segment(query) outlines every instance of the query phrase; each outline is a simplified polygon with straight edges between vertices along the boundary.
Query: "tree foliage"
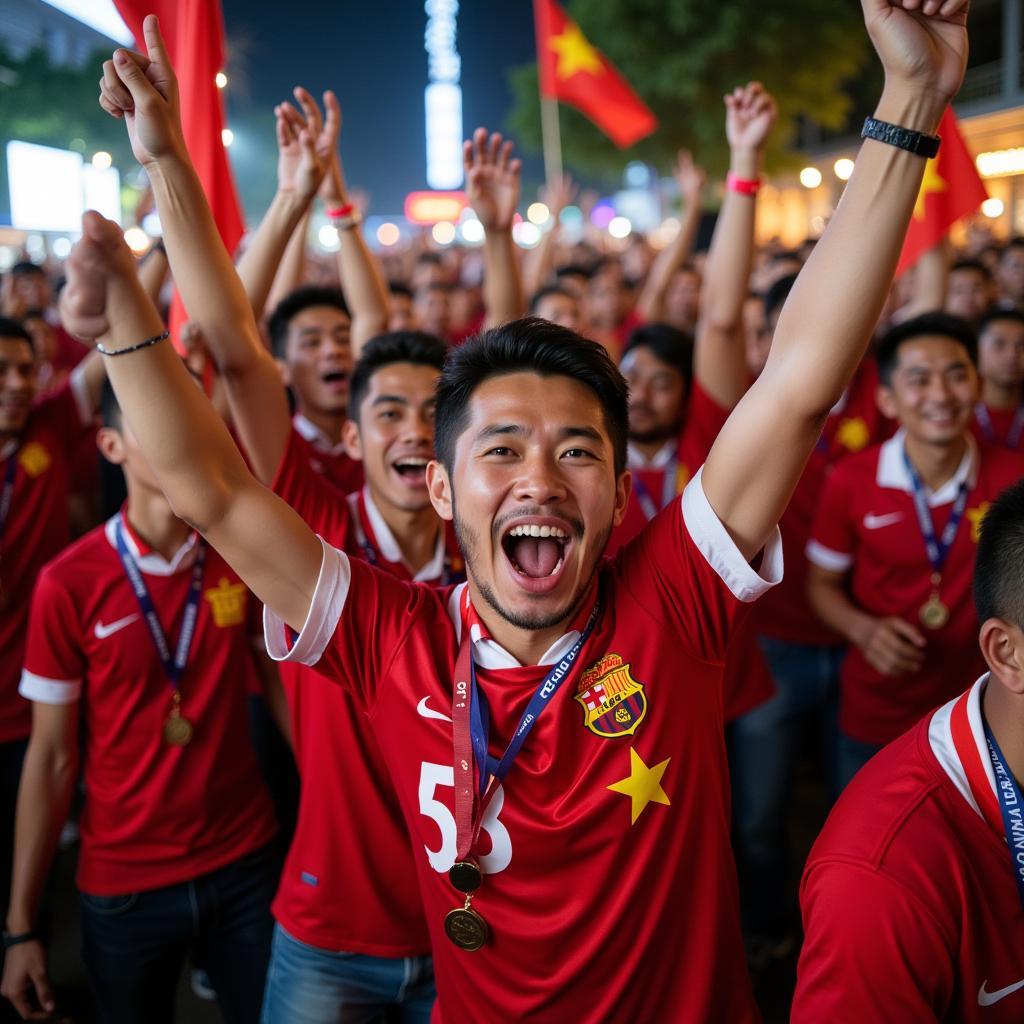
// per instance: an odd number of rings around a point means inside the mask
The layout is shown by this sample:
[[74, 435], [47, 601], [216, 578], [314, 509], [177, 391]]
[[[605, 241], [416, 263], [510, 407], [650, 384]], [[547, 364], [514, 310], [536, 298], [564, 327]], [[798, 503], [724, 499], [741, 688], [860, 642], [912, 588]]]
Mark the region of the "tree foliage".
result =
[[[792, 143], [799, 120], [806, 118], [827, 129], [842, 128], [851, 105], [842, 87], [861, 71], [870, 52], [859, 6], [848, 0], [614, 0], [573, 0], [568, 9], [590, 42], [605, 53], [660, 119], [660, 129], [627, 151], [620, 151], [592, 124], [575, 111], [560, 104], [560, 124], [566, 165], [592, 174], [620, 172], [626, 161], [639, 159], [667, 169], [678, 147], [692, 148], [698, 160], [716, 174], [724, 171], [727, 162], [722, 95], [751, 79], [761, 80], [778, 98], [781, 114], [768, 160], [771, 167], [786, 163], [786, 147]], [[541, 139], [536, 66], [532, 64], [511, 72], [516, 104], [510, 120], [515, 137], [527, 148], [539, 149]]]

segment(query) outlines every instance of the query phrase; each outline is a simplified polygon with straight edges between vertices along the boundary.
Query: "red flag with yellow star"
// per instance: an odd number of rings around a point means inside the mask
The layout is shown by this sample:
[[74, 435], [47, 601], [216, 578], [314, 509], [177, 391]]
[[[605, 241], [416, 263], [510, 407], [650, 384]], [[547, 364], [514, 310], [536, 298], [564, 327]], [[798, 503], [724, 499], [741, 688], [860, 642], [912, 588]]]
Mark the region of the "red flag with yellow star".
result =
[[578, 26], [554, 0], [534, 0], [538, 53], [538, 65], [541, 95], [572, 105], [591, 120], [620, 148], [627, 148], [656, 129], [658, 124], [656, 117], [603, 54], [591, 45]]
[[974, 160], [967, 147], [951, 107], [947, 109], [940, 124], [938, 133], [942, 140], [937, 156], [927, 161], [924, 177], [897, 268], [897, 276], [915, 264], [921, 255], [938, 245], [957, 221], [975, 212], [989, 195], [978, 173]]

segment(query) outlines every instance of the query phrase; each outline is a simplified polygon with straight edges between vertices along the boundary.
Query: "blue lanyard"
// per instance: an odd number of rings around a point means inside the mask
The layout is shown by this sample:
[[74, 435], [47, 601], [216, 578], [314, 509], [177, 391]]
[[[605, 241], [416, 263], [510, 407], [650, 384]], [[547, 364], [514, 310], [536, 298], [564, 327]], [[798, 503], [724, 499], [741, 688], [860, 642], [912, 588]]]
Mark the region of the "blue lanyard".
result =
[[967, 482], [962, 482], [952, 508], [948, 522], [940, 537], [936, 537], [931, 511], [926, 497], [924, 485], [911, 463], [904, 447], [903, 455], [905, 464], [912, 483], [914, 504], [930, 564], [935, 574], [940, 575], [943, 570], [963, 517], [969, 494]]
[[572, 667], [599, 619], [601, 604], [598, 598], [582, 632], [572, 647], [542, 680], [531, 698], [500, 761], [489, 754], [490, 711], [486, 698], [477, 685], [475, 663], [470, 661], [470, 680], [471, 698], [470, 721], [474, 757], [479, 768], [478, 786], [481, 798], [486, 792], [492, 778], [500, 784], [507, 775], [530, 732], [559, 689], [570, 676]]
[[989, 442], [1001, 444], [1010, 449], [1016, 449], [1024, 432], [1024, 403], [1018, 406], [1005, 441], [1000, 443], [995, 436], [994, 427], [988, 410], [984, 403], [978, 402], [975, 408], [975, 415], [983, 434]]
[[115, 532], [118, 551], [126, 574], [134, 592], [163, 668], [172, 689], [177, 690], [187, 664], [190, 649], [194, 635], [202, 586], [206, 549], [204, 542], [200, 539], [193, 570], [190, 590], [187, 598], [178, 641], [172, 658], [169, 646], [141, 572], [127, 547], [120, 515], [116, 523]]
[[664, 474], [661, 505], [656, 504], [649, 490], [643, 482], [638, 473], [633, 474], [633, 489], [648, 522], [652, 520], [661, 508], [666, 507], [677, 496], [676, 482], [678, 475], [678, 459], [674, 457], [668, 461], [664, 469]]
[[18, 447], [7, 459], [3, 487], [0, 493], [0, 537], [2, 537], [5, 528], [12, 502], [17, 466]]
[[996, 782], [996, 789], [1020, 900], [1024, 909], [1024, 800], [1015, 779], [1006, 767], [1004, 758], [987, 722], [985, 722], [985, 734]]

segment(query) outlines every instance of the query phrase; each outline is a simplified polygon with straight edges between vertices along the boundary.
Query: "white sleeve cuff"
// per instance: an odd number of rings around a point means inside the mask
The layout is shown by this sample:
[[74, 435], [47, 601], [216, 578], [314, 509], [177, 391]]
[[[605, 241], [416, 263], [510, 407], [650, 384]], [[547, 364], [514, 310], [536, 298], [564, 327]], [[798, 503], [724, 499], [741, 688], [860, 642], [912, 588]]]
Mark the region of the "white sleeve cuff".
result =
[[97, 411], [94, 406], [89, 394], [84, 371], [80, 362], [71, 372], [69, 379], [69, 384], [79, 416], [80, 423], [84, 426], [92, 424], [96, 418]]
[[336, 629], [346, 601], [351, 579], [351, 571], [348, 556], [319, 538], [323, 548], [323, 558], [320, 572], [305, 623], [293, 644], [289, 645], [287, 638], [290, 634], [288, 627], [268, 606], [264, 606], [264, 633], [268, 655], [276, 661], [290, 661], [312, 666], [320, 661]]
[[812, 539], [807, 544], [805, 551], [808, 561], [820, 568], [834, 572], [845, 572], [851, 568], [854, 560], [852, 555], [837, 552]]
[[40, 676], [23, 669], [19, 687], [19, 694], [28, 700], [51, 705], [65, 705], [74, 703], [80, 699], [82, 687], [82, 679], [66, 680], [56, 680]]
[[681, 499], [684, 524], [698, 549], [737, 600], [747, 603], [754, 601], [783, 579], [783, 555], [781, 535], [777, 525], [766, 542], [761, 555], [760, 571], [756, 571], [743, 556], [708, 501], [702, 486], [702, 467], [686, 487]]

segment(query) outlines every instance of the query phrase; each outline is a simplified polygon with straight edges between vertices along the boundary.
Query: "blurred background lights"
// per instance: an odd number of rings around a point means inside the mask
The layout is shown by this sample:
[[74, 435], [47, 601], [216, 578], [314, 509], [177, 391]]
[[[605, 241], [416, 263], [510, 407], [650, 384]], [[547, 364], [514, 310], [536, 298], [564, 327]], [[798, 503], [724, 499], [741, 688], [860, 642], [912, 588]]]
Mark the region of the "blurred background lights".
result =
[[550, 212], [548, 206], [541, 202], [534, 202], [527, 208], [527, 219], [533, 224], [540, 226], [544, 225], [550, 218]]
[[215, 78], [215, 82], [218, 89], [224, 89], [228, 83], [227, 75], [222, 71], [217, 71]]
[[234, 134], [232, 130], [228, 128], [223, 128], [221, 134], [222, 142], [225, 147], [230, 147], [234, 140]]
[[801, 170], [799, 177], [801, 184], [808, 189], [814, 189], [821, 185], [822, 181], [822, 173], [815, 167], [808, 166]]
[[112, 161], [111, 153], [104, 151], [98, 151], [92, 155], [91, 161], [92, 166], [100, 170], [104, 170], [111, 167]]
[[449, 245], [455, 240], [456, 234], [456, 230], [455, 225], [447, 221], [441, 221], [434, 225], [431, 233], [434, 241], [440, 245]]
[[623, 216], [616, 216], [608, 223], [608, 231], [611, 236], [618, 239], [626, 238], [632, 232], [632, 225], [629, 219]]
[[326, 249], [332, 251], [337, 250], [340, 246], [338, 231], [336, 227], [327, 223], [319, 228], [318, 235], [318, 240], [321, 246]]
[[989, 198], [982, 203], [981, 210], [986, 217], [993, 219], [1000, 217], [1004, 211], [1004, 204], [1002, 200], [998, 198]]
[[835, 162], [833, 170], [837, 178], [843, 181], [847, 181], [852, 175], [855, 166], [854, 161], [848, 158], [840, 158]]
[[146, 252], [150, 245], [150, 240], [147, 234], [140, 227], [135, 226], [125, 229], [124, 236], [125, 241], [133, 253], [140, 254]]
[[395, 245], [400, 239], [400, 230], [397, 225], [391, 222], [384, 222], [378, 227], [376, 235], [379, 244], [386, 247]]

